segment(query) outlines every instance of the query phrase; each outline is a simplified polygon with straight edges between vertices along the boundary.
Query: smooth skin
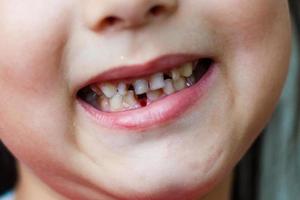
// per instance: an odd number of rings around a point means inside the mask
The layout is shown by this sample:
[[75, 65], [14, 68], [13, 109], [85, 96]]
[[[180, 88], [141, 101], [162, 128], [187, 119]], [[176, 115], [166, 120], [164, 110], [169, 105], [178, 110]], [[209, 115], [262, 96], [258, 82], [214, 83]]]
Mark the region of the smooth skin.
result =
[[[17, 200], [35, 199], [112, 200], [175, 200], [214, 199], [228, 199], [230, 181], [226, 178], [265, 125], [276, 105], [287, 73], [290, 50], [290, 21], [287, 0], [279, 0], [135, 0], [0, 0], [0, 119], [0, 137], [20, 162], [20, 181], [17, 188]], [[201, 100], [188, 111], [172, 122], [143, 132], [105, 128], [94, 122], [77, 102], [76, 93], [80, 85], [95, 75], [120, 65], [142, 63], [159, 56], [171, 53], [197, 53], [213, 58], [217, 64], [212, 84]]]

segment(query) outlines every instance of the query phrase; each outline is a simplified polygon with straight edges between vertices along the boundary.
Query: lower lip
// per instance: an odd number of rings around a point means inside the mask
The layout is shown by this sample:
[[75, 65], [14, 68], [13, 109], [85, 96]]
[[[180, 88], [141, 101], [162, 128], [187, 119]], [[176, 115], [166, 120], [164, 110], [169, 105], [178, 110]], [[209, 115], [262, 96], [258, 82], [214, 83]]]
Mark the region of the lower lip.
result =
[[77, 101], [82, 108], [87, 112], [96, 123], [98, 125], [109, 128], [130, 130], [137, 131], [145, 131], [149, 129], [162, 126], [167, 124], [179, 118], [190, 108], [197, 103], [200, 102], [203, 96], [206, 92], [213, 81], [215, 72], [217, 68], [216, 63], [209, 68], [209, 69], [203, 77], [194, 85], [181, 91], [165, 97], [145, 107], [140, 108], [133, 110], [118, 112], [111, 113], [107, 112], [103, 112], [95, 108], [81, 99], [77, 99]]

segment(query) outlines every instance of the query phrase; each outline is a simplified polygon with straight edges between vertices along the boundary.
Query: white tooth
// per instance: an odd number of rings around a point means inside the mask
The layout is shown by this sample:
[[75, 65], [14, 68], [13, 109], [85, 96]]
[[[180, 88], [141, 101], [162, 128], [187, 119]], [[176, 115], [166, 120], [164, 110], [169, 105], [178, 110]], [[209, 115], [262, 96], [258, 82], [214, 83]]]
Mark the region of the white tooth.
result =
[[125, 96], [123, 98], [123, 103], [124, 107], [133, 107], [137, 105], [138, 105], [138, 103], [134, 95], [134, 92], [131, 90], [129, 90]]
[[178, 80], [180, 78], [180, 74], [178, 70], [176, 69], [172, 69], [171, 72], [171, 74], [170, 74], [173, 80]]
[[187, 63], [180, 67], [179, 71], [181, 76], [186, 77], [187, 77], [191, 76], [193, 71], [193, 67], [192, 63]]
[[186, 86], [186, 82], [184, 78], [180, 78], [177, 80], [173, 81], [174, 87], [176, 91], [178, 91], [184, 89]]
[[123, 98], [120, 94], [116, 93], [110, 100], [109, 102], [111, 109], [111, 111], [119, 111], [123, 108], [122, 104]]
[[144, 79], [139, 79], [135, 81], [133, 85], [134, 86], [135, 94], [138, 95], [143, 94], [147, 92], [148, 92], [149, 88], [148, 83], [148, 81]]
[[147, 93], [147, 97], [150, 101], [154, 101], [158, 99], [160, 97], [161, 97], [162, 92], [160, 90], [156, 90], [154, 91], [148, 91]]
[[126, 95], [127, 91], [127, 85], [125, 83], [121, 82], [118, 84], [118, 85], [117, 89], [119, 94], [123, 96]]
[[166, 79], [165, 82], [165, 88], [164, 86], [163, 90], [165, 94], [169, 95], [175, 92], [175, 91], [172, 80], [170, 79]]
[[164, 81], [164, 77], [163, 73], [157, 73], [155, 74], [150, 77], [150, 81], [149, 82], [150, 88], [151, 90], [155, 90], [159, 89], [164, 88], [165, 84]]
[[110, 98], [114, 96], [117, 92], [117, 90], [116, 86], [110, 83], [104, 83], [100, 85], [101, 90], [104, 94], [106, 97]]
[[109, 101], [106, 97], [102, 95], [103, 96], [99, 97], [97, 101], [98, 101], [98, 104], [100, 108], [100, 110], [105, 111], [110, 111], [110, 108]]

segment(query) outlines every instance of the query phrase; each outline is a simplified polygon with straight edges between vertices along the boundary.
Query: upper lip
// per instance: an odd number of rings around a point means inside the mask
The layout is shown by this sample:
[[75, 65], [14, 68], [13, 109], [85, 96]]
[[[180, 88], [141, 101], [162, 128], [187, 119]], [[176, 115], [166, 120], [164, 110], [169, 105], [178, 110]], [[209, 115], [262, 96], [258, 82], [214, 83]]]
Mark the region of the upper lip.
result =
[[195, 61], [204, 57], [196, 54], [173, 54], [171, 55], [164, 55], [146, 62], [142, 64], [127, 65], [114, 67], [101, 73], [94, 76], [80, 86], [80, 89], [92, 84], [117, 80], [131, 79], [134, 78], [146, 76], [158, 72], [162, 72], [181, 65], [186, 63]]

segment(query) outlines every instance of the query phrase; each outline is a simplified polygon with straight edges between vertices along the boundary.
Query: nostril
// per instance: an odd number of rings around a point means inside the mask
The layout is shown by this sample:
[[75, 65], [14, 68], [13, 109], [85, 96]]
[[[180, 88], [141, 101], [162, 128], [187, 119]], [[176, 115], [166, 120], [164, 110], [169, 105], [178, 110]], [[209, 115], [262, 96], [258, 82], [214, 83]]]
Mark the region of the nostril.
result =
[[120, 17], [114, 16], [110, 16], [106, 17], [102, 20], [100, 24], [100, 28], [103, 29], [111, 27], [116, 26], [122, 23], [123, 21]]
[[154, 5], [156, 6], [152, 6], [149, 10], [148, 14], [152, 15], [153, 16], [157, 16], [161, 15], [166, 12], [166, 7], [162, 5]]
[[[88, 27], [94, 31], [104, 31], [109, 29], [114, 31], [124, 29], [142, 27], [147, 24], [149, 24], [158, 20], [161, 20], [170, 16], [177, 10], [177, 0], [155, 0], [153, 1], [132, 1], [132, 3], [125, 3], [125, 1], [116, 1], [114, 2], [106, 8], [99, 7], [93, 11], [92, 9], [90, 13], [87, 9], [86, 13], [86, 19]], [[94, 5], [89, 5], [92, 7]]]

